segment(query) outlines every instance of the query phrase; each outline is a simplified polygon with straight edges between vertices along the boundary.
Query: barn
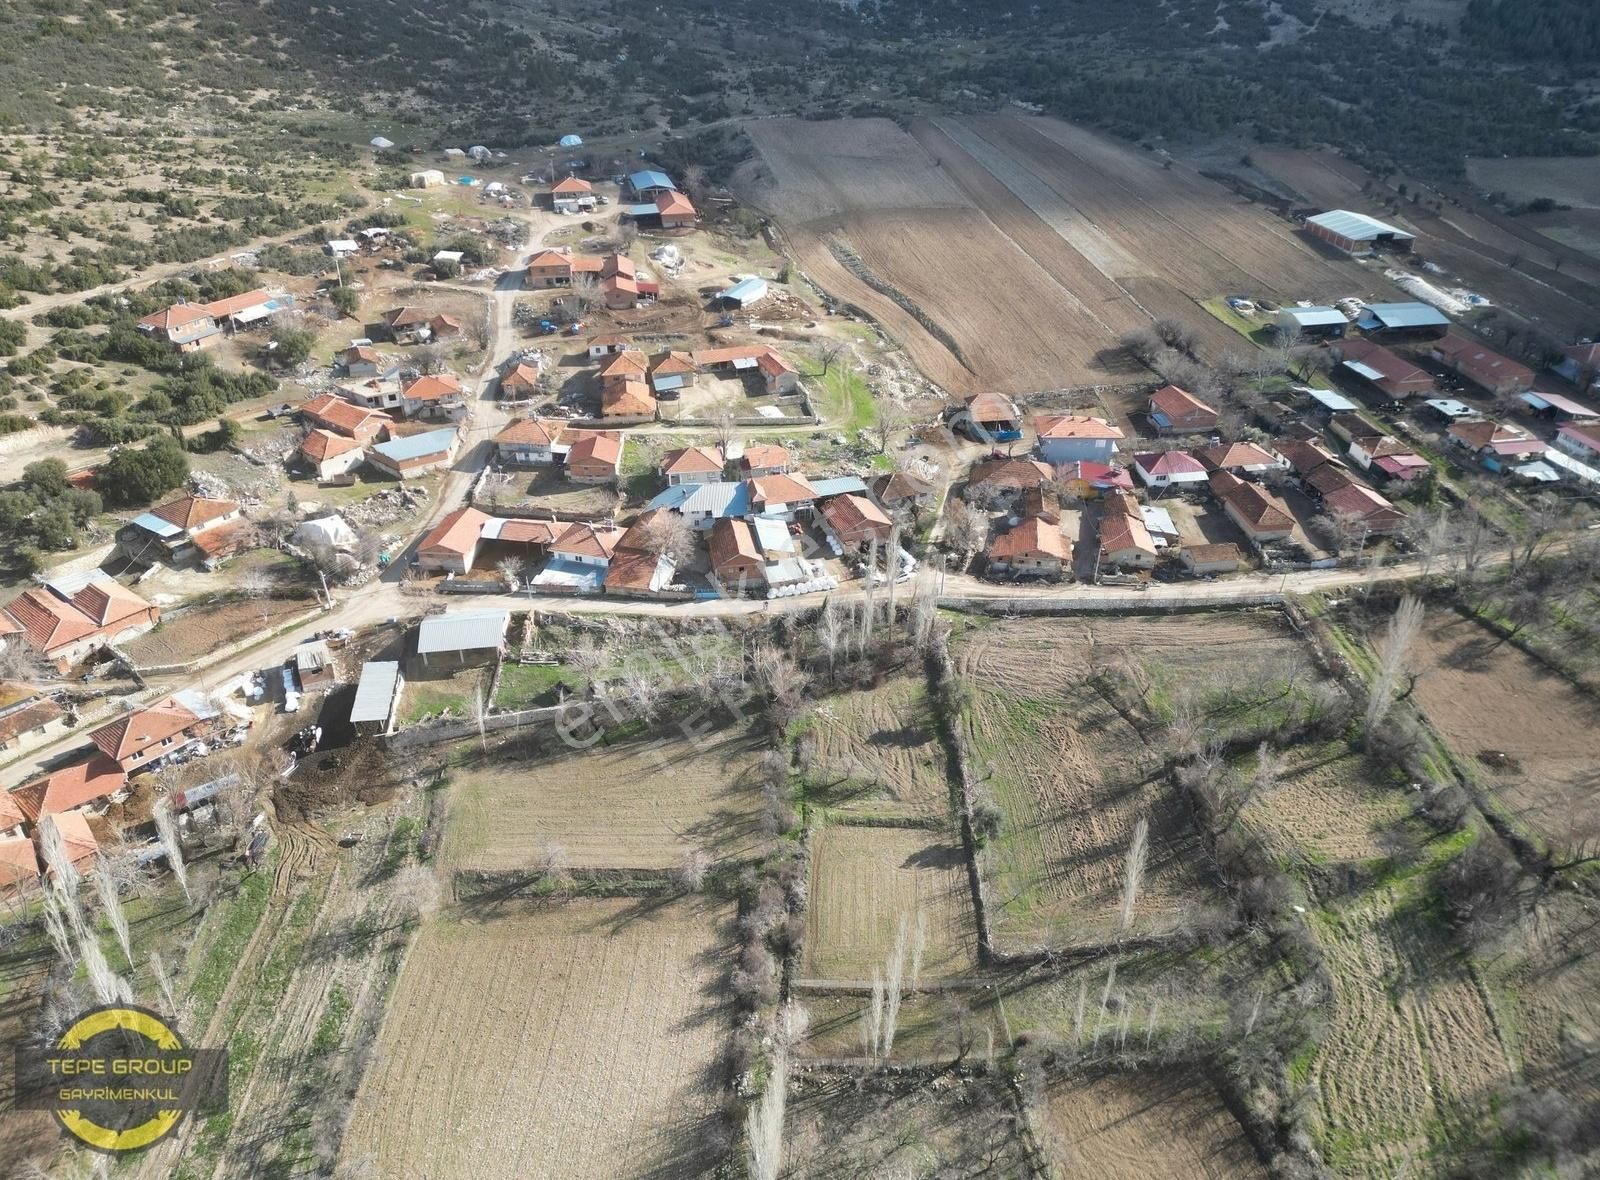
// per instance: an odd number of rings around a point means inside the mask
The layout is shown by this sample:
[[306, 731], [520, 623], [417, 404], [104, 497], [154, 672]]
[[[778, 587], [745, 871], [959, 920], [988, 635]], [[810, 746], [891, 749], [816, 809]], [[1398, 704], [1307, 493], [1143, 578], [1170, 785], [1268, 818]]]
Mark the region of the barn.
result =
[[1409, 253], [1415, 241], [1414, 235], [1365, 214], [1344, 210], [1333, 210], [1306, 218], [1306, 227], [1309, 233], [1350, 254], [1362, 255], [1384, 250], [1399, 253]]

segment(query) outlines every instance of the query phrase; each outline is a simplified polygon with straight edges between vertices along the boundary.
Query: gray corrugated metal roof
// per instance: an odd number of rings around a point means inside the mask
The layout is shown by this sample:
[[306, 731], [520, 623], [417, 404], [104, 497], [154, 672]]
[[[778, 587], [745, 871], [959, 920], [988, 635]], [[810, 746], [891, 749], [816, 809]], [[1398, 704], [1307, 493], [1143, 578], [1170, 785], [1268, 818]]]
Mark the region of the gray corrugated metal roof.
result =
[[364, 664], [352, 706], [350, 718], [351, 723], [388, 722], [399, 674], [399, 663], [392, 661], [375, 661]]
[[1455, 399], [1429, 399], [1423, 404], [1444, 415], [1450, 417], [1466, 417], [1475, 412], [1465, 403]]
[[441, 614], [423, 619], [419, 627], [418, 654], [480, 650], [499, 647], [509, 624], [509, 612], [501, 610]]
[[1312, 388], [1306, 391], [1312, 399], [1331, 411], [1352, 411], [1358, 409], [1356, 403], [1336, 391]]
[[657, 391], [667, 391], [680, 389], [684, 386], [686, 378], [683, 374], [652, 377], [652, 384]]
[[1343, 365], [1366, 379], [1376, 382], [1384, 379], [1384, 374], [1380, 371], [1359, 361], [1344, 361]]
[[866, 492], [866, 484], [858, 477], [835, 477], [834, 478], [820, 479], [810, 481], [817, 498], [821, 499], [844, 494], [861, 494]]
[[1366, 312], [1385, 327], [1392, 328], [1443, 326], [1450, 324], [1448, 317], [1431, 305], [1419, 302], [1377, 303], [1367, 305]]
[[137, 527], [143, 530], [163, 539], [168, 539], [181, 535], [183, 530], [177, 526], [152, 513], [142, 513], [133, 519], [132, 523]]
[[1370, 240], [1383, 235], [1392, 235], [1406, 239], [1413, 239], [1414, 235], [1367, 215], [1346, 210], [1332, 210], [1308, 218], [1308, 223], [1319, 226], [1343, 237], [1356, 241]]

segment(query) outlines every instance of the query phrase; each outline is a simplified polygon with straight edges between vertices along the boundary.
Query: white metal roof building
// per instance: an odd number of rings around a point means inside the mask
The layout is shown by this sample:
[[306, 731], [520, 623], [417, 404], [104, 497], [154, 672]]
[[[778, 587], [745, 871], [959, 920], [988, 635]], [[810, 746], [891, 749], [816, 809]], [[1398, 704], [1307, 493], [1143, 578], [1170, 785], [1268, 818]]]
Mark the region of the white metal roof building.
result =
[[1313, 234], [1349, 253], [1369, 253], [1379, 246], [1408, 252], [1415, 240], [1414, 235], [1362, 213], [1345, 210], [1332, 210], [1306, 218], [1307, 229]]
[[499, 649], [509, 626], [510, 612], [501, 610], [448, 613], [424, 618], [419, 626], [417, 652], [423, 656], [440, 653], [458, 653]]
[[400, 665], [394, 661], [373, 661], [364, 664], [356, 691], [349, 720], [353, 724], [380, 724], [387, 730], [401, 686]]

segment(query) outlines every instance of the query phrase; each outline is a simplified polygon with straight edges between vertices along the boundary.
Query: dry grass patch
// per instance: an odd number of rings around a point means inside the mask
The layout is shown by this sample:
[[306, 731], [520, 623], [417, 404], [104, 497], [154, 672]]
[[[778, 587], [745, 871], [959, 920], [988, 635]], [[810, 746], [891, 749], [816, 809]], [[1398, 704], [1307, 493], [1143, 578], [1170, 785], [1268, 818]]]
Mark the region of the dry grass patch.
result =
[[[1250, 685], [1253, 692], [1305, 664], [1299, 642], [1276, 615], [1209, 615], [1105, 619], [1019, 619], [985, 623], [960, 633], [953, 648], [959, 674], [972, 692], [965, 733], [975, 758], [974, 773], [995, 796], [1004, 818], [1000, 835], [983, 854], [996, 941], [1001, 950], [1030, 945], [1101, 941], [1117, 931], [1124, 860], [1139, 818], [1150, 821], [1149, 855], [1133, 933], [1159, 933], [1186, 919], [1186, 909], [1207, 895], [1200, 868], [1206, 862], [1181, 799], [1164, 771], [1167, 740], [1163, 717], [1187, 694], [1228, 697], [1228, 685]], [[1144, 685], [1143, 702], [1129, 709], [1138, 684]], [[1212, 732], [1225, 722], [1221, 717], [1207, 723]]]
[[866, 811], [876, 816], [942, 820], [951, 813], [951, 790], [947, 760], [935, 728], [935, 719], [923, 679], [903, 674], [875, 687], [836, 695], [818, 703], [800, 740], [809, 783], [822, 785], [818, 793], [829, 808], [848, 813]]
[[708, 1174], [717, 1162], [712, 1140], [722, 1076], [722, 1042], [729, 1018], [721, 979], [730, 964], [731, 909], [695, 902], [663, 904], [604, 899], [482, 923], [442, 920], [425, 929], [407, 961], [386, 1017], [373, 1065], [358, 1094], [343, 1149], [346, 1159], [372, 1158], [376, 1174], [395, 1180], [453, 1180], [493, 1175], [562, 1178], [684, 1177]]
[[1373, 782], [1373, 773], [1365, 759], [1341, 746], [1295, 748], [1280, 786], [1253, 799], [1241, 817], [1265, 835], [1270, 845], [1279, 853], [1300, 852], [1314, 862], [1372, 860], [1388, 855], [1380, 836], [1409, 816], [1407, 801], [1401, 793]]
[[811, 978], [865, 980], [889, 958], [901, 920], [907, 923], [908, 945], [914, 940], [920, 912], [925, 939], [920, 977], [934, 979], [970, 970], [976, 963], [976, 926], [961, 846], [922, 830], [833, 825], [813, 836], [804, 974]]
[[1177, 1180], [1264, 1180], [1267, 1175], [1240, 1127], [1211, 1085], [1202, 1077], [1186, 1071], [1171, 1073], [1077, 1077], [1052, 1083], [1040, 1121], [1045, 1147], [1054, 1165], [1066, 1176], [1092, 1176], [1100, 1180], [1148, 1180], [1154, 1176]]
[[268, 632], [312, 611], [317, 604], [310, 598], [263, 598], [253, 600], [237, 599], [185, 609], [166, 618], [154, 629], [129, 644], [127, 650], [138, 667], [155, 667], [194, 661], [255, 634]]
[[764, 748], [758, 736], [742, 728], [714, 732], [699, 738], [645, 739], [534, 762], [510, 760], [462, 772], [455, 780], [444, 844], [444, 859], [452, 868], [509, 871], [535, 868], [546, 844], [559, 845], [572, 868], [670, 868], [691, 848], [703, 848], [719, 859], [749, 857], [760, 845], [760, 799], [754, 767]]

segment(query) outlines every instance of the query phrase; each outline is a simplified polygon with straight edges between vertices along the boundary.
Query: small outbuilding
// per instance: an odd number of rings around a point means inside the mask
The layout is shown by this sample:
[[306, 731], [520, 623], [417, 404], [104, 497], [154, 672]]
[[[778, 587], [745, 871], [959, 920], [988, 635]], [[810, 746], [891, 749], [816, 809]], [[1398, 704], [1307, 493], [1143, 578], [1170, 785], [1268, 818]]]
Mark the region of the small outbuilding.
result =
[[417, 653], [426, 665], [437, 661], [460, 664], [491, 661], [498, 657], [504, 646], [510, 619], [510, 612], [502, 610], [451, 612], [424, 618], [418, 628]]
[[372, 661], [364, 664], [357, 687], [349, 720], [357, 734], [371, 735], [388, 733], [392, 728], [398, 702], [404, 682], [399, 663], [394, 661]]

